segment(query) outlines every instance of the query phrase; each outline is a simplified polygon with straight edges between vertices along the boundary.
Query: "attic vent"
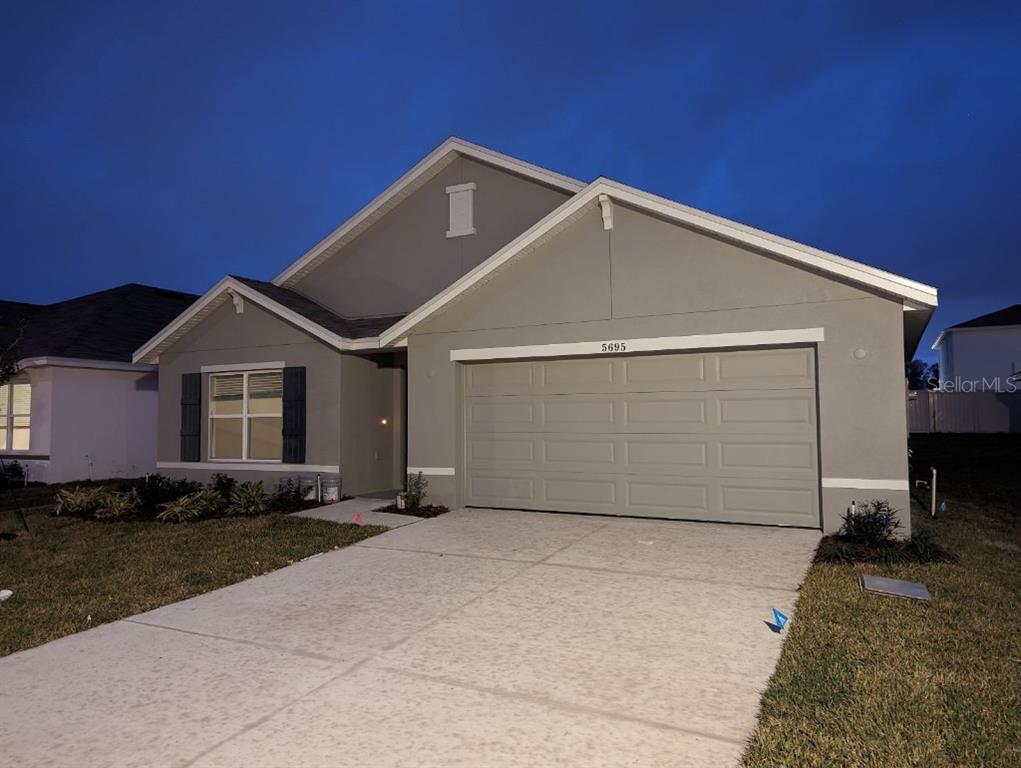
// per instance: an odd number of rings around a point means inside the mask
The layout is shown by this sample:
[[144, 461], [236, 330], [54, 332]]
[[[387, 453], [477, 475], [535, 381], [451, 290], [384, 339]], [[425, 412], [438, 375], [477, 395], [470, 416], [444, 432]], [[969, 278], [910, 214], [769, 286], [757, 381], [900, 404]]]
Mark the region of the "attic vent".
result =
[[473, 217], [474, 211], [474, 192], [477, 185], [473, 182], [446, 187], [449, 201], [449, 226], [446, 236], [450, 238], [476, 234]]

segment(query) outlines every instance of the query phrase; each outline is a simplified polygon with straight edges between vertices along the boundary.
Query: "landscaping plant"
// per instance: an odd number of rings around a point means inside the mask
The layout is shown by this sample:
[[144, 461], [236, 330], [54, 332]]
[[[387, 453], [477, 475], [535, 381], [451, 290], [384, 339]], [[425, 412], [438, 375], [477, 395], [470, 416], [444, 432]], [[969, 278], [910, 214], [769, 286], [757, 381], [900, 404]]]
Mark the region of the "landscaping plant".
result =
[[270, 497], [264, 489], [261, 481], [251, 481], [236, 484], [230, 495], [228, 510], [229, 514], [236, 515], [255, 516], [264, 514], [270, 510]]
[[221, 495], [214, 488], [204, 488], [162, 505], [161, 510], [155, 518], [162, 522], [180, 523], [214, 516], [220, 512], [225, 506]]
[[422, 504], [427, 494], [428, 483], [425, 479], [422, 472], [410, 473], [407, 476], [407, 490], [405, 494], [407, 510], [417, 510]]

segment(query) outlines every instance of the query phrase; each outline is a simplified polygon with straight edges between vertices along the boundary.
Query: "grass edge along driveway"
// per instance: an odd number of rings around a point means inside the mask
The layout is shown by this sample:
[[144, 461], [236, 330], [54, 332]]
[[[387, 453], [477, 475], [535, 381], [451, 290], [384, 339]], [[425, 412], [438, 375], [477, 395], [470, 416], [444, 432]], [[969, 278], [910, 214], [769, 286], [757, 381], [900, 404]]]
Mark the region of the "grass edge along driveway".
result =
[[[1021, 441], [1017, 435], [930, 435], [913, 437], [914, 465], [922, 477], [931, 464], [941, 470], [940, 497], [947, 499], [948, 513], [934, 521], [916, 504], [911, 518], [915, 530], [930, 529], [937, 541], [961, 557], [958, 564], [884, 566], [813, 564], [801, 589], [796, 614], [778, 666], [763, 696], [758, 728], [742, 761], [745, 768], [833, 766], [1021, 766], [1021, 556], [1021, 497], [1016, 470]], [[860, 594], [856, 575], [864, 572], [924, 582], [934, 597], [931, 604]]]
[[[347, 546], [387, 530], [378, 526], [361, 526], [275, 514], [249, 518], [230, 517], [173, 525], [150, 522], [99, 522], [48, 515], [50, 507], [32, 509], [27, 518], [33, 535], [0, 542], [0, 589], [11, 589], [15, 594], [0, 606], [0, 656], [23, 650], [73, 633], [223, 587], [290, 564], [309, 556]], [[11, 510], [0, 510], [0, 532], [22, 531], [20, 522]]]

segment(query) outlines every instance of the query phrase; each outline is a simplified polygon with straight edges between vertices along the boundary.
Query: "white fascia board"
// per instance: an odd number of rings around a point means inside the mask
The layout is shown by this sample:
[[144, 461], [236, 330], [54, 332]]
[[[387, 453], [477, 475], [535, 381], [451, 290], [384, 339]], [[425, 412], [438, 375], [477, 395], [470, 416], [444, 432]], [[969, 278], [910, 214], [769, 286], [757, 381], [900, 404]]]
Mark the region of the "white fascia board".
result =
[[950, 331], [950, 329], [943, 329], [938, 335], [930, 348], [934, 351], [938, 351], [943, 342]]
[[951, 327], [943, 329], [938, 335], [931, 348], [935, 350], [939, 347], [948, 335], [952, 333], [966, 333], [971, 334], [984, 331], [1017, 330], [1021, 330], [1021, 325], [984, 325], [977, 326]]
[[192, 470], [190, 469], [229, 471], [248, 471], [306, 473], [313, 472], [339, 474], [341, 468], [336, 465], [287, 464], [269, 461], [243, 461], [167, 462], [159, 461], [155, 464], [158, 469]]
[[603, 195], [636, 208], [773, 254], [790, 261], [858, 283], [863, 284], [924, 307], [936, 307], [938, 294], [935, 288], [727, 220], [600, 177], [462, 277], [379, 336], [381, 346], [388, 346], [445, 305], [496, 271], [511, 259], [542, 243], [559, 226], [569, 221], [586, 206], [595, 202]]
[[337, 335], [288, 308], [272, 300], [229, 275], [221, 280], [145, 345], [134, 353], [133, 361], [155, 362], [161, 350], [184, 334], [204, 316], [203, 310], [214, 308], [229, 292], [241, 295], [255, 304], [320, 339], [329, 345], [341, 351], [364, 350], [380, 348], [376, 337], [353, 340]]
[[19, 369], [48, 366], [53, 367], [133, 372], [151, 372], [157, 370], [157, 366], [145, 363], [132, 363], [116, 361], [99, 360], [84, 358], [74, 358], [55, 356], [44, 356], [40, 357], [22, 359], [15, 365]]
[[598, 355], [611, 356], [636, 352], [650, 352], [741, 347], [774, 346], [794, 344], [817, 343], [824, 341], [824, 329], [819, 327], [806, 328], [664, 337], [632, 338], [616, 338], [593, 341], [487, 348], [457, 349], [450, 351], [450, 360], [462, 362], [513, 359], [588, 356]]
[[905, 479], [878, 479], [856, 478], [837, 478], [823, 477], [820, 484], [824, 488], [831, 488], [861, 490], [876, 490], [909, 491], [909, 481]]
[[585, 183], [578, 180], [491, 150], [455, 137], [450, 137], [376, 197], [297, 260], [272, 279], [275, 285], [284, 286], [297, 279], [306, 271], [314, 267], [334, 246], [338, 246], [370, 224], [440, 170], [453, 159], [452, 153], [457, 153], [535, 180], [571, 193], [576, 193], [585, 187]]

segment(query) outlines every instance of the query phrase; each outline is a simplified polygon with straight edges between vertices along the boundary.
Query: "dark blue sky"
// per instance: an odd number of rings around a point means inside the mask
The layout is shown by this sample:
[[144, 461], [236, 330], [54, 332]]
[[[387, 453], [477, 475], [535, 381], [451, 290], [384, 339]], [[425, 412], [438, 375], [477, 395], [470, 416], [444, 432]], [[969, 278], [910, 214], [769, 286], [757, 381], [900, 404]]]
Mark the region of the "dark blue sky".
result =
[[0, 232], [5, 264], [0, 298], [46, 303], [132, 280], [200, 293], [229, 271], [269, 279], [452, 133], [587, 181], [601, 174], [715, 213], [935, 285], [942, 302], [920, 352], [926, 352], [938, 328], [1021, 300], [1021, 3], [705, 3], [462, 3], [82, 3], [14, 2], [4, 3], [0, 34]]

